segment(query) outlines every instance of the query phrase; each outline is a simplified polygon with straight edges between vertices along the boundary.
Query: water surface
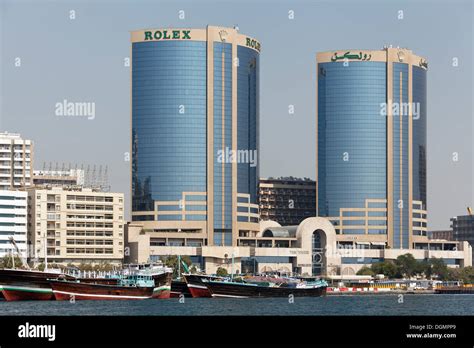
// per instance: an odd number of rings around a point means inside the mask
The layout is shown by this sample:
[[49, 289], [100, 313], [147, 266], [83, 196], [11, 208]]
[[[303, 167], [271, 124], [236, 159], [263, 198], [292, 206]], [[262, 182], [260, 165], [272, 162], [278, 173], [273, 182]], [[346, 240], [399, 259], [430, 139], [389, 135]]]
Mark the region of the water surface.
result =
[[174, 315], [266, 315], [270, 316], [281, 315], [319, 315], [323, 316], [334, 315], [385, 315], [389, 316], [406, 315], [474, 315], [474, 295], [404, 295], [402, 299], [397, 295], [365, 295], [343, 296], [328, 296], [316, 298], [294, 298], [293, 304], [286, 298], [247, 299], [207, 298], [185, 298], [184, 303], [180, 303], [179, 299], [157, 300], [119, 301], [77, 301], [73, 303], [66, 301], [23, 301], [14, 302], [0, 301], [0, 315], [22, 315], [26, 316], [45, 315], [75, 316], [80, 315], [108, 315], [112, 316], [121, 315], [167, 316]]

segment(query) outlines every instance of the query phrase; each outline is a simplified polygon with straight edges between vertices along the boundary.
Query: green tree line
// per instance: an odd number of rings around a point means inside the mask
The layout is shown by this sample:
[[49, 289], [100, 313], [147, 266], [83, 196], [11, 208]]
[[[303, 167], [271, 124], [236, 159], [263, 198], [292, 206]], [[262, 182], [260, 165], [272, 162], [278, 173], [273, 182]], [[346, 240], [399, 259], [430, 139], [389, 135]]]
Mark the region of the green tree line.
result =
[[410, 278], [416, 276], [420, 276], [429, 279], [436, 279], [444, 281], [455, 280], [461, 280], [465, 283], [474, 283], [474, 268], [470, 266], [462, 268], [449, 268], [441, 258], [432, 258], [425, 260], [419, 261], [414, 258], [412, 254], [405, 254], [397, 257], [397, 260], [386, 260], [381, 262], [373, 263], [370, 267], [366, 266], [362, 267], [357, 273], [357, 275], [368, 275], [373, 276], [378, 274], [382, 274], [386, 277], [391, 279], [400, 278]]

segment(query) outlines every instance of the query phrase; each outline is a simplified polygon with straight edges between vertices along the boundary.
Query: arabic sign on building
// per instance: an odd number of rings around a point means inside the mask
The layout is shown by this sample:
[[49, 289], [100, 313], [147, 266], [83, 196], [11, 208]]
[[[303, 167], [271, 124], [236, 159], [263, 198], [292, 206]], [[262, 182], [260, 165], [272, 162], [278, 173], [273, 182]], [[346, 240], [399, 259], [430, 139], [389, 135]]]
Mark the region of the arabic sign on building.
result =
[[340, 60], [350, 60], [348, 59], [354, 60], [369, 61], [371, 58], [371, 54], [363, 54], [362, 52], [356, 53], [352, 53], [348, 51], [343, 54], [339, 55], [336, 51], [334, 54], [331, 58], [331, 61], [334, 62]]

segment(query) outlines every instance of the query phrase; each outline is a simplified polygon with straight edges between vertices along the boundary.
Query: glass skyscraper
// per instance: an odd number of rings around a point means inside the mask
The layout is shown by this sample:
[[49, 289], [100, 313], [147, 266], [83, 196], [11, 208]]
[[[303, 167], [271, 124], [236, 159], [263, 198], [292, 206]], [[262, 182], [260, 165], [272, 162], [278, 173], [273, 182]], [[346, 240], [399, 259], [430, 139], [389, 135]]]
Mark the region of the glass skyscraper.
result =
[[[179, 246], [200, 245], [235, 245], [239, 235], [244, 235], [252, 231], [258, 231], [258, 213], [257, 190], [258, 181], [259, 73], [260, 44], [257, 40], [239, 33], [237, 29], [209, 26], [205, 29], [157, 29], [132, 31], [132, 159], [131, 163], [132, 189], [132, 221], [142, 221], [146, 227], [173, 237], [166, 242]], [[156, 243], [161, 243], [158, 237]]]
[[378, 51], [356, 50], [324, 52], [317, 54], [317, 206], [318, 215], [329, 217], [339, 234], [352, 235], [359, 240], [364, 240], [364, 235], [369, 235], [366, 240], [377, 240], [392, 248], [412, 248], [418, 236], [426, 236], [426, 81], [427, 63], [424, 58], [414, 55], [409, 49], [387, 48]]

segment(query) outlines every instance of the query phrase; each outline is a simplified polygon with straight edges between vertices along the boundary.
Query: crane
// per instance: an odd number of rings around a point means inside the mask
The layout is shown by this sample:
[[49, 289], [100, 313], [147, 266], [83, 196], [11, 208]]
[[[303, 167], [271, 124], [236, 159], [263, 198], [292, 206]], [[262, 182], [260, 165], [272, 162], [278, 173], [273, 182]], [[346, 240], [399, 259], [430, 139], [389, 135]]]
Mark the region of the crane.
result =
[[[12, 244], [16, 251], [16, 252], [21, 259], [24, 265], [29, 269], [29, 267], [26, 258], [23, 258], [18, 246], [13, 236], [9, 236], [9, 240], [11, 244]], [[15, 268], [15, 265], [13, 253], [12, 254], [12, 268]]]

